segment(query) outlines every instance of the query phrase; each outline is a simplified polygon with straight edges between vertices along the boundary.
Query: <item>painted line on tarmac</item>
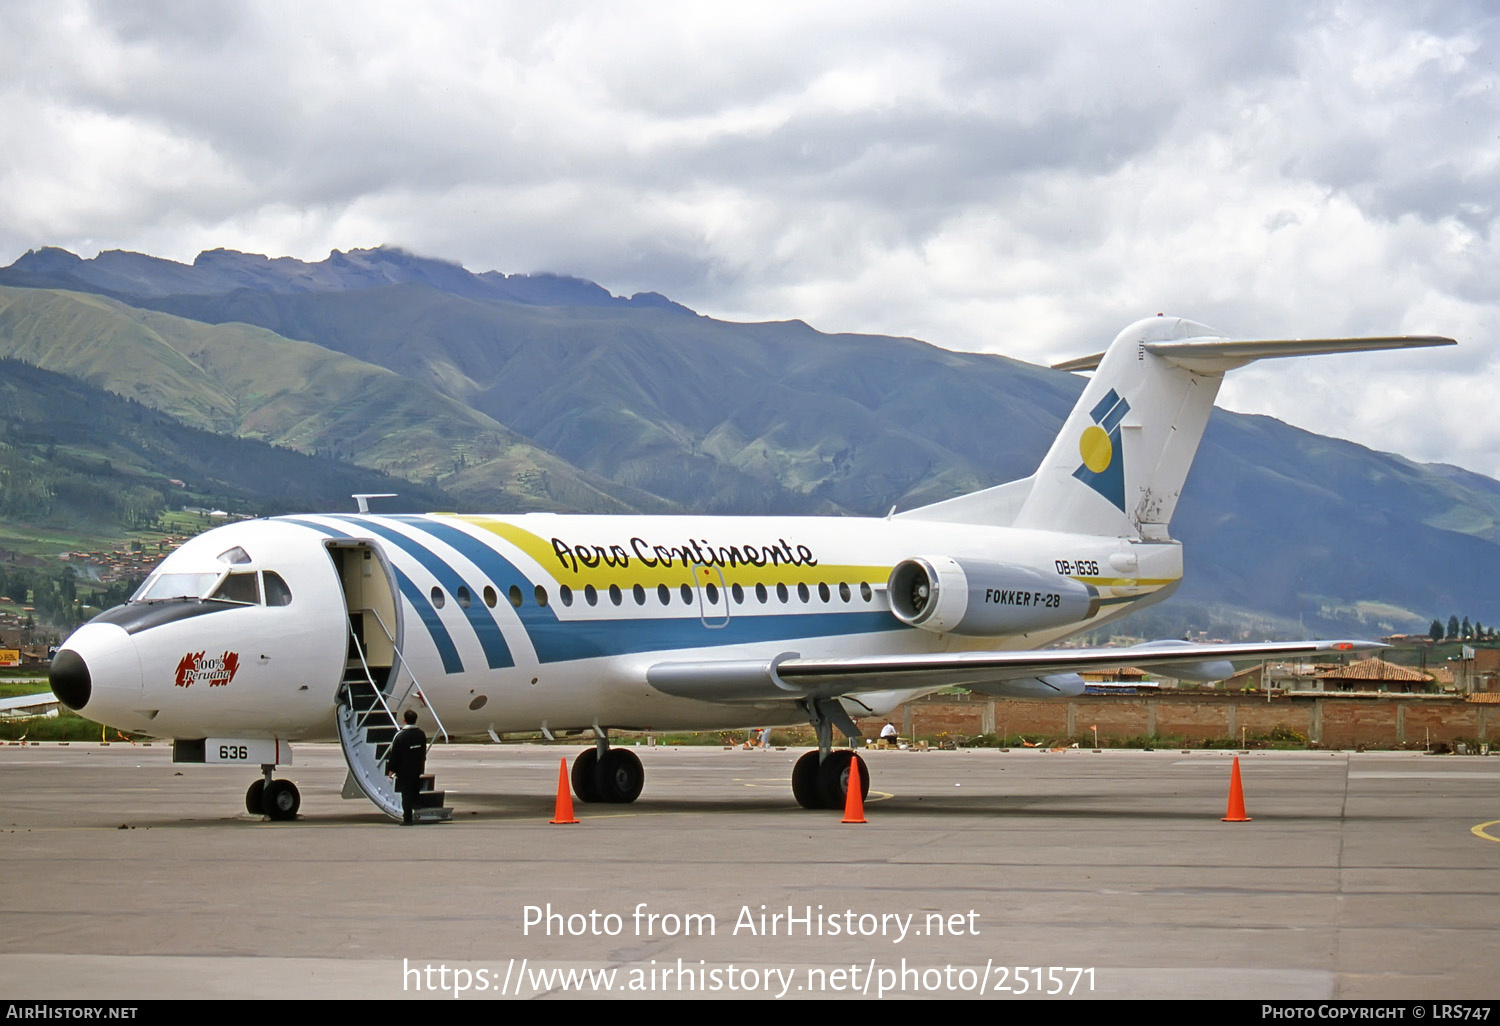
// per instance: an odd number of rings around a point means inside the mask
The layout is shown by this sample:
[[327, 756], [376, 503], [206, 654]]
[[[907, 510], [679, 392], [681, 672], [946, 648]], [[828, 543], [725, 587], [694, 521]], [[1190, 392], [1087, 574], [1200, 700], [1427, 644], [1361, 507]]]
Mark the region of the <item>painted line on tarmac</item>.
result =
[[1479, 824], [1471, 828], [1471, 833], [1482, 839], [1497, 843], [1500, 843], [1500, 837], [1498, 837], [1486, 832], [1487, 828], [1494, 827], [1500, 824], [1500, 819]]
[[[1310, 766], [1323, 767], [1332, 767], [1336, 764], [1326, 758], [1321, 759], [1282, 759], [1264, 761], [1248, 759], [1242, 760], [1248, 764], [1252, 762], [1257, 770], [1301, 770]], [[1173, 761], [1172, 767], [1185, 767], [1200, 768], [1207, 766], [1227, 768], [1232, 765], [1233, 759], [1228, 757], [1208, 757]], [[1336, 767], [1342, 769], [1342, 763]]]
[[[761, 781], [738, 781], [744, 786], [750, 788], [786, 788], [786, 781], [779, 778]], [[871, 788], [863, 800], [864, 802], [883, 801], [894, 798], [894, 793], [881, 791]]]
[[1455, 770], [1451, 771], [1424, 771], [1420, 770], [1406, 771], [1350, 771], [1349, 779], [1422, 779], [1445, 780], [1475, 780], [1492, 781], [1500, 780], [1500, 772], [1472, 771]]

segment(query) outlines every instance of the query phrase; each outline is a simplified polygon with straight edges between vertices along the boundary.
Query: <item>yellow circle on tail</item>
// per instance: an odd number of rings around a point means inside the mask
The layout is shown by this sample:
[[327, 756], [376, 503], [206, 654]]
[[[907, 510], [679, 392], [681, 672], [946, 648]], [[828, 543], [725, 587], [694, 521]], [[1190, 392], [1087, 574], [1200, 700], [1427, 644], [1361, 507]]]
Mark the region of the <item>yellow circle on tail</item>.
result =
[[1098, 425], [1091, 425], [1082, 434], [1080, 441], [1080, 452], [1084, 464], [1092, 473], [1099, 473], [1108, 468], [1112, 460], [1112, 443], [1107, 432]]

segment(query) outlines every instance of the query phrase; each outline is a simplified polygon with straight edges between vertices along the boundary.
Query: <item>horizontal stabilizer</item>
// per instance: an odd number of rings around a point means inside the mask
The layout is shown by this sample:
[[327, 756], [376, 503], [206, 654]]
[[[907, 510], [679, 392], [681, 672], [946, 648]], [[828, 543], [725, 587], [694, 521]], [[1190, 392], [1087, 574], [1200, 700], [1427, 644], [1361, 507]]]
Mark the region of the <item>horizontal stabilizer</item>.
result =
[[[1289, 340], [1244, 340], [1217, 338], [1197, 338], [1141, 343], [1145, 350], [1194, 372], [1211, 374], [1222, 373], [1261, 359], [1456, 345], [1455, 339], [1438, 336], [1384, 336], [1378, 337]], [[1102, 353], [1054, 364], [1051, 369], [1076, 372], [1095, 370], [1106, 354]]]

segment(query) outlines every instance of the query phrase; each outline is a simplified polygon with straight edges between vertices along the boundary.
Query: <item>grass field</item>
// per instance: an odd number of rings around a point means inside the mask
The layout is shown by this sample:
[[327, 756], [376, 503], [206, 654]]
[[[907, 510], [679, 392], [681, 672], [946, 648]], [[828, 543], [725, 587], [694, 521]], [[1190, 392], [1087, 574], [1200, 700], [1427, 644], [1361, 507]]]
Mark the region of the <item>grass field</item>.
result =
[[154, 553], [167, 538], [184, 535], [192, 536], [225, 522], [202, 514], [173, 510], [162, 514], [152, 529], [137, 529], [92, 525], [76, 529], [14, 521], [0, 521], [0, 548], [11, 550], [22, 556], [50, 560], [65, 552], [109, 550], [128, 547], [133, 543], [138, 543], [143, 551]]
[[49, 741], [115, 741], [130, 740], [131, 736], [82, 717], [65, 709], [61, 709], [56, 717], [42, 717], [23, 720], [0, 721], [0, 743], [15, 742], [23, 739], [30, 742]]

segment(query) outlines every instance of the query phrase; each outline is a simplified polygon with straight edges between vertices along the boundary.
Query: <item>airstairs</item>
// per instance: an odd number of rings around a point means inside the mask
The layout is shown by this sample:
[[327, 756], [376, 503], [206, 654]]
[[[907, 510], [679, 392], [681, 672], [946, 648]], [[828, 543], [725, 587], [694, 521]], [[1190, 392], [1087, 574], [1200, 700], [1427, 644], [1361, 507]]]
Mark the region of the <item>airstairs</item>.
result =
[[[347, 799], [365, 796], [392, 819], [401, 820], [403, 816], [401, 799], [392, 779], [386, 776], [384, 762], [386, 753], [399, 728], [395, 712], [414, 690], [436, 720], [436, 716], [414, 678], [404, 694], [394, 700], [388, 688], [398, 673], [397, 667], [371, 669], [365, 658], [363, 648], [351, 622], [352, 654], [337, 693], [336, 720], [341, 744], [349, 770], [341, 795]], [[414, 818], [417, 822], [436, 822], [449, 820], [453, 811], [445, 806], [445, 793], [434, 789], [434, 775], [422, 775]], [[446, 738], [440, 719], [437, 730]]]

